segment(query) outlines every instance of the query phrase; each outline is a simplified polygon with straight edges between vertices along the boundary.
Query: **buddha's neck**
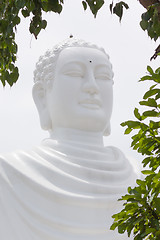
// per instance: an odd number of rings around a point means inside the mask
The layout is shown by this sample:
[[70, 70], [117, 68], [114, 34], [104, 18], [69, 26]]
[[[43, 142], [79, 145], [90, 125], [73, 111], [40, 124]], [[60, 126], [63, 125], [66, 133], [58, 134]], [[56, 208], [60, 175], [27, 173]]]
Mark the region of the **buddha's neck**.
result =
[[52, 140], [53, 139], [59, 141], [70, 141], [74, 143], [79, 143], [87, 145], [102, 146], [104, 146], [103, 141], [103, 134], [98, 132], [92, 132], [73, 129], [67, 128], [57, 128], [53, 130], [55, 131], [50, 132], [50, 136]]

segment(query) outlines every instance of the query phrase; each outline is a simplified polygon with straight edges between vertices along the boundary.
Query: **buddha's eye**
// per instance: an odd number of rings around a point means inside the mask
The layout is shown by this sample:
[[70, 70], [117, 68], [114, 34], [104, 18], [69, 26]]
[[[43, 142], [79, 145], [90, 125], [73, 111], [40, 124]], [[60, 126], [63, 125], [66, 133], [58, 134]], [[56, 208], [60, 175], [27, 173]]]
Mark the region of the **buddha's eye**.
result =
[[64, 71], [64, 75], [72, 77], [83, 77], [83, 73], [79, 71], [66, 71], [65, 73]]
[[104, 73], [100, 74], [96, 74], [95, 76], [95, 80], [96, 79], [99, 80], [97, 79], [104, 80], [110, 80], [109, 76], [106, 74], [102, 74]]

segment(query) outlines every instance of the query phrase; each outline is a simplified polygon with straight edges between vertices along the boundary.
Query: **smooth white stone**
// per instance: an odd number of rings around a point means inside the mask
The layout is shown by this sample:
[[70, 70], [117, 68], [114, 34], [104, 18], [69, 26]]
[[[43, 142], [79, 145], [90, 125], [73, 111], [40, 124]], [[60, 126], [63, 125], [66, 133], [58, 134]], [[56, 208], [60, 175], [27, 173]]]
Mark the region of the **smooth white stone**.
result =
[[[43, 141], [41, 145], [27, 152], [20, 151], [0, 156], [0, 239], [6, 240], [124, 240], [129, 238], [125, 235], [120, 235], [115, 231], [109, 230], [113, 220], [111, 216], [122, 208], [122, 203], [116, 200], [126, 193], [128, 186], [133, 186], [137, 177], [137, 167], [132, 165], [122, 152], [118, 149], [111, 146], [105, 147], [103, 144], [103, 134], [109, 134], [110, 120], [112, 109], [112, 75], [111, 65], [106, 54], [95, 46], [84, 45], [82, 41], [78, 41], [76, 46], [71, 43], [77, 40], [70, 39], [66, 49], [61, 51], [56, 60], [56, 66], [52, 66], [53, 62], [52, 52], [48, 52], [40, 61], [37, 65], [37, 69], [35, 73], [35, 84], [33, 90], [33, 96], [39, 112], [42, 127], [50, 132], [50, 138]], [[46, 65], [51, 67], [45, 69]], [[54, 67], [54, 73], [51, 72]], [[45, 75], [47, 79], [43, 79]]]

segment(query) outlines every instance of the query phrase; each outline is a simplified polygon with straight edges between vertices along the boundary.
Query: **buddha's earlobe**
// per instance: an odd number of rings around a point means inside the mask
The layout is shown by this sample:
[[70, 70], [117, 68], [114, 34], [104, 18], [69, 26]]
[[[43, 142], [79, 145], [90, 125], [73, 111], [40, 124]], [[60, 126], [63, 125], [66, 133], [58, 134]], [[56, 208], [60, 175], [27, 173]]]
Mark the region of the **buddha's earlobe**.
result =
[[109, 136], [111, 132], [111, 128], [110, 121], [108, 125], [107, 125], [103, 135], [105, 136]]
[[53, 129], [52, 128], [52, 123], [49, 114], [48, 109], [46, 103], [46, 97], [45, 88], [43, 84], [44, 83], [38, 82], [33, 86], [32, 95], [37, 108], [39, 115], [41, 125], [42, 129], [47, 130]]
[[52, 129], [52, 123], [47, 109], [45, 109], [40, 113], [39, 113], [41, 128], [44, 130], [48, 130], [48, 131]]

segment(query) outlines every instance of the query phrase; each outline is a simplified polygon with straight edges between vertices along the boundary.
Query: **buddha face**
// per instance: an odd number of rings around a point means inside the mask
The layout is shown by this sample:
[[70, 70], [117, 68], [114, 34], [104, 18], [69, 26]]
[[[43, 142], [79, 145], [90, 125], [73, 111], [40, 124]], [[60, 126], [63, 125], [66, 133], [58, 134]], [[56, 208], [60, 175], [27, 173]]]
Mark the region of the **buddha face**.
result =
[[113, 83], [111, 73], [111, 68], [107, 56], [101, 51], [97, 49], [82, 47], [70, 47], [62, 50], [57, 60], [53, 83], [48, 84], [45, 97], [46, 107], [52, 123], [53, 129], [58, 128], [69, 128], [87, 131], [99, 132], [103, 132], [109, 124], [111, 115], [113, 98], [112, 87]]

